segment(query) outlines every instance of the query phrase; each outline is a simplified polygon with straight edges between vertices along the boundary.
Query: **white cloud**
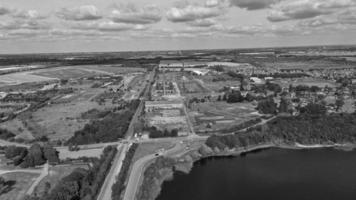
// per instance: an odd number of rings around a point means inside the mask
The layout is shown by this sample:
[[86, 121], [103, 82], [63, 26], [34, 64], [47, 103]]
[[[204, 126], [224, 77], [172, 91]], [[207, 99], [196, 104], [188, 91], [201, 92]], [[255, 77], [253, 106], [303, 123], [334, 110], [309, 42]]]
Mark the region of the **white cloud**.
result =
[[205, 5], [192, 4], [188, 4], [174, 7], [169, 10], [166, 14], [168, 20], [172, 22], [191, 22], [193, 21], [205, 19], [217, 17], [223, 15], [226, 8], [224, 4], [217, 1], [214, 1], [210, 0], [205, 3]]
[[50, 27], [50, 25], [48, 23], [36, 21], [37, 20], [12, 20], [6, 21], [4, 20], [0, 22], [0, 29], [5, 30], [25, 29], [36, 30], [45, 29], [49, 29]]
[[116, 22], [120, 23], [137, 24], [151, 24], [156, 23], [160, 21], [162, 17], [161, 16], [160, 11], [158, 7], [154, 5], [150, 5], [139, 8], [131, 4], [125, 6], [121, 6], [116, 9], [112, 11], [111, 19]]
[[299, 19], [304, 19], [313, 18], [318, 16], [331, 14], [336, 12], [342, 9], [350, 7], [356, 5], [356, 0], [286, 0], [272, 6], [272, 10], [268, 17], [269, 21], [276, 22]]
[[56, 13], [58, 17], [67, 20], [79, 21], [86, 20], [97, 20], [101, 18], [102, 18], [102, 16], [99, 12], [97, 8], [93, 5], [85, 5], [75, 8], [63, 8], [59, 11]]
[[29, 19], [44, 19], [47, 17], [43, 15], [42, 15], [36, 10], [18, 10], [16, 11], [11, 15], [16, 18]]

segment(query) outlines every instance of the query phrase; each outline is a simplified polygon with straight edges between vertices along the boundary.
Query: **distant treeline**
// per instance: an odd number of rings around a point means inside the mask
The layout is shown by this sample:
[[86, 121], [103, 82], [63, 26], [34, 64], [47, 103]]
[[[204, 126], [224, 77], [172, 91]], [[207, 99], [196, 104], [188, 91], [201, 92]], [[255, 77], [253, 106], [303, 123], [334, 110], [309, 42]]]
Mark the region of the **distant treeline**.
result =
[[56, 66], [77, 65], [107, 64], [121, 64], [126, 67], [139, 67], [136, 65], [159, 64], [159, 58], [152, 58], [128, 59], [122, 58], [115, 56], [104, 55], [100, 55], [84, 56], [86, 55], [79, 56], [77, 55], [78, 58], [70, 59], [65, 59], [65, 57], [71, 57], [71, 55], [64, 56], [44, 55], [20, 55], [14, 56], [2, 56], [2, 59], [0, 59], [0, 66], [15, 65], [20, 65], [43, 64]]
[[292, 144], [297, 143], [308, 145], [309, 144], [342, 143], [356, 143], [356, 114], [336, 114], [326, 115], [322, 113], [316, 114], [306, 112], [299, 116], [287, 117], [279, 117], [262, 126], [250, 129], [245, 132], [233, 135], [223, 136], [213, 136], [209, 138], [206, 143], [209, 147], [221, 149], [229, 148], [229, 149], [237, 147], [245, 147], [267, 143], [288, 143]]

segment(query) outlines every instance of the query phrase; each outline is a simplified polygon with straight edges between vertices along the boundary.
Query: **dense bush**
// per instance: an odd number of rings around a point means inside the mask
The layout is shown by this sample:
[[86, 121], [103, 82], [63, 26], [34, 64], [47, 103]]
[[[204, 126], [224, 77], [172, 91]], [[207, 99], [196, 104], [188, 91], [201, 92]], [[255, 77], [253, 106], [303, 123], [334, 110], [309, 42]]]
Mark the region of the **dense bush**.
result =
[[177, 137], [178, 135], [178, 130], [176, 129], [172, 129], [174, 130], [169, 131], [166, 129], [163, 131], [160, 130], [155, 127], [147, 127], [149, 128], [145, 128], [144, 130], [149, 132], [149, 137], [152, 138], [156, 138], [173, 137]]
[[233, 103], [242, 102], [244, 101], [244, 97], [242, 96], [240, 91], [236, 91], [234, 90], [226, 94], [227, 95], [226, 100], [227, 103]]
[[277, 105], [274, 101], [273, 98], [267, 98], [267, 99], [259, 101], [258, 104], [257, 109], [260, 113], [267, 114], [275, 114], [277, 110]]
[[72, 145], [80, 145], [96, 143], [117, 141], [120, 138], [124, 137], [129, 126], [131, 120], [135, 112], [137, 107], [138, 107], [139, 101], [134, 101], [129, 104], [125, 105], [125, 109], [118, 112], [113, 112], [105, 116], [103, 119], [97, 120], [85, 125], [83, 129], [75, 132], [74, 136], [67, 141], [67, 144]]
[[321, 115], [314, 115], [302, 114], [301, 116], [293, 117], [279, 117], [265, 125], [251, 129], [243, 133], [225, 136], [213, 136], [209, 138], [206, 143], [210, 147], [222, 149], [227, 148], [244, 147], [273, 142], [276, 143], [293, 143], [297, 142], [303, 144], [339, 143], [352, 143], [356, 142], [356, 114], [343, 114]]
[[38, 144], [33, 144], [28, 150], [26, 147], [22, 147], [10, 146], [5, 149], [5, 157], [12, 160], [15, 166], [19, 165], [23, 168], [33, 167], [37, 166], [42, 165], [47, 161], [47, 159], [50, 164], [58, 164], [59, 162], [58, 152], [51, 146], [47, 145], [43, 147], [42, 147]]
[[162, 177], [163, 174], [160, 172], [165, 169], [171, 169], [175, 166], [173, 165], [177, 162], [175, 160], [171, 158], [160, 157], [155, 160], [156, 161], [149, 166], [148, 166], [144, 173], [144, 178], [141, 186], [139, 190], [137, 195], [137, 199], [153, 199], [156, 191], [155, 188], [159, 187], [160, 181]]
[[9, 131], [5, 129], [0, 128], [0, 139], [4, 140], [8, 140], [15, 137], [16, 135]]

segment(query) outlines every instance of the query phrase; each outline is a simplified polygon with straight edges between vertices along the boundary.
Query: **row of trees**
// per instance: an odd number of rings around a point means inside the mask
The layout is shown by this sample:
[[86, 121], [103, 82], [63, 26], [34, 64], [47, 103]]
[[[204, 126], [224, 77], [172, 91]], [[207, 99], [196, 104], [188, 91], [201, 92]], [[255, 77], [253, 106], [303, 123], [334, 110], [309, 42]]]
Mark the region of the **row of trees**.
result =
[[356, 143], [356, 114], [340, 114], [324, 115], [320, 110], [313, 108], [312, 109], [305, 113], [295, 117], [279, 117], [265, 125], [250, 129], [248, 131], [234, 135], [224, 136], [213, 136], [208, 139], [206, 143], [209, 147], [221, 149], [239, 147], [244, 147], [268, 143], [289, 143], [314, 144], [337, 143]]
[[52, 146], [48, 145], [42, 146], [36, 143], [37, 144], [33, 144], [28, 150], [26, 147], [22, 147], [10, 146], [5, 149], [5, 157], [12, 160], [14, 165], [18, 167], [18, 165], [23, 168], [33, 167], [37, 166], [42, 165], [47, 161], [51, 164], [58, 164], [60, 161], [58, 156], [58, 152]]
[[129, 170], [132, 160], [139, 145], [136, 143], [134, 143], [130, 148], [127, 153], [124, 160], [123, 159], [122, 167], [119, 174], [116, 179], [116, 182], [113, 184], [112, 189], [112, 200], [120, 200], [126, 187], [125, 181], [126, 181]]
[[170, 131], [166, 129], [163, 131], [160, 130], [155, 127], [148, 127], [143, 129], [145, 130], [143, 131], [148, 131], [149, 133], [149, 137], [152, 138], [156, 138], [173, 137], [177, 137], [178, 135], [178, 131], [177, 129], [173, 129]]

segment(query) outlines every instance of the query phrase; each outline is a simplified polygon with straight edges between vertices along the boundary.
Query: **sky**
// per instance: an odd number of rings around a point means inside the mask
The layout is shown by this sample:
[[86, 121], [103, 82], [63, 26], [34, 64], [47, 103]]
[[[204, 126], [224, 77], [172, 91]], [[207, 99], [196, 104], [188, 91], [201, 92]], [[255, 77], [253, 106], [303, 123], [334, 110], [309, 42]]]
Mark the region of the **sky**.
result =
[[79, 52], [167, 50], [202, 49], [241, 48], [292, 46], [356, 44], [356, 0], [28, 0], [27, 0], [0, 0], [0, 54], [23, 53], [46, 53]]

